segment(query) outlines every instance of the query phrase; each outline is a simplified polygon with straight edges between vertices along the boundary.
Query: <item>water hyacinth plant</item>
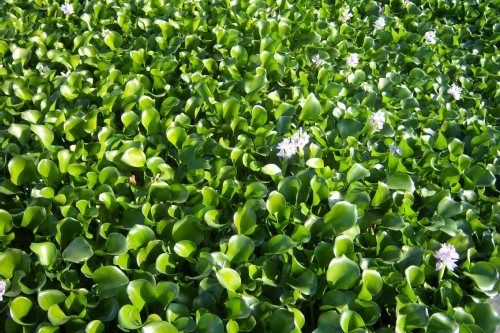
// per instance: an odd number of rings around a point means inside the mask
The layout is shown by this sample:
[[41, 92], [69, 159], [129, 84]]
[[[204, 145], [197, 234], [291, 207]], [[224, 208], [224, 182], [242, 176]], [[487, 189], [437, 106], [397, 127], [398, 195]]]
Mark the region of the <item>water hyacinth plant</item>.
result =
[[11, 0], [0, 3], [0, 332], [155, 333], [169, 332], [218, 333], [228, 332], [313, 333], [495, 333], [500, 318], [488, 300], [499, 293], [500, 150], [498, 1], [399, 1], [213, 0], [77, 1]]

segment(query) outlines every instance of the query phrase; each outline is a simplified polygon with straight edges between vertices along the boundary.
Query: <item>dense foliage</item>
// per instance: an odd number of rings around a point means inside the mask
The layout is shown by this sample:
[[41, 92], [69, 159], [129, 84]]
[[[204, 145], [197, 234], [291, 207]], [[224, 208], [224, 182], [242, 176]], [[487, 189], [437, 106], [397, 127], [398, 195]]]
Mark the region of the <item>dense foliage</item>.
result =
[[0, 303], [0, 331], [5, 332], [267, 332], [427, 332], [494, 333], [500, 319], [486, 300], [499, 292], [500, 160], [500, 58], [497, 47], [500, 41], [500, 0], [330, 1], [288, 0], [174, 0], [54, 2], [50, 0], [7, 0], [0, 2], [0, 280], [5, 282], [3, 299]]

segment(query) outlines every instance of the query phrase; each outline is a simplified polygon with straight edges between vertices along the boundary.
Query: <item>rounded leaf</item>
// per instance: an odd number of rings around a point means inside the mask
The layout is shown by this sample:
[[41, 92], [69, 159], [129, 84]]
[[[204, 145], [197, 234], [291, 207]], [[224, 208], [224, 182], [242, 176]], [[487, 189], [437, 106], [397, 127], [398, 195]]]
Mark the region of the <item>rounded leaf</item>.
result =
[[341, 327], [345, 333], [347, 333], [354, 330], [365, 326], [365, 324], [362, 318], [357, 312], [349, 310], [347, 310], [342, 312], [340, 319], [340, 323]]
[[27, 182], [36, 180], [36, 175], [37, 173], [34, 162], [29, 158], [21, 155], [17, 155], [10, 160], [8, 164], [8, 168], [10, 175], [10, 180], [16, 185], [21, 185]]
[[294, 242], [289, 236], [281, 234], [275, 236], [270, 239], [269, 240], [267, 245], [268, 249], [268, 253], [277, 254], [285, 253], [292, 249], [294, 246]]
[[220, 270], [219, 270], [216, 275], [219, 282], [225, 289], [235, 292], [241, 285], [241, 278], [239, 274], [234, 270], [229, 268], [224, 268]]
[[269, 212], [272, 214], [282, 211], [286, 208], [286, 200], [284, 196], [280, 193], [279, 192], [273, 191], [269, 196], [266, 203], [266, 206]]
[[130, 166], [139, 168], [144, 166], [146, 162], [146, 156], [142, 150], [138, 148], [128, 148], [122, 156], [121, 159], [124, 163]]
[[327, 280], [331, 287], [335, 289], [349, 289], [355, 285], [360, 275], [360, 270], [358, 265], [344, 255], [340, 258], [336, 258], [332, 260], [328, 268], [327, 273]]
[[332, 208], [324, 217], [324, 223], [331, 225], [335, 233], [338, 234], [347, 230], [354, 226], [358, 218], [356, 205], [343, 201], [338, 201]]
[[209, 313], [205, 313], [199, 320], [197, 324], [199, 333], [224, 333], [224, 326], [222, 320], [217, 316], [213, 314]]

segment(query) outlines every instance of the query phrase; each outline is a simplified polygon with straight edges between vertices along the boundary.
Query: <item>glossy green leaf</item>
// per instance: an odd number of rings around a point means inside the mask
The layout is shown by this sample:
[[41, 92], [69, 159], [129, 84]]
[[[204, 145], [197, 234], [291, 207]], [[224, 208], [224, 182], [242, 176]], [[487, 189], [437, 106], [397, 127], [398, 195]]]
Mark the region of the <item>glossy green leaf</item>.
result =
[[226, 289], [234, 292], [235, 291], [241, 286], [241, 280], [240, 276], [235, 270], [228, 268], [223, 268], [217, 272], [217, 278], [220, 284]]
[[324, 221], [333, 228], [334, 232], [338, 234], [347, 230], [351, 228], [356, 222], [358, 217], [357, 212], [356, 205], [354, 205], [344, 201], [341, 201], [336, 203], [328, 213], [324, 217]]
[[64, 260], [77, 263], [82, 261], [87, 260], [93, 255], [93, 251], [87, 241], [81, 238], [75, 238], [65, 249], [62, 254]]
[[14, 157], [10, 160], [8, 164], [8, 168], [10, 175], [10, 180], [16, 185], [21, 185], [27, 182], [34, 181], [36, 178], [36, 171], [34, 162], [29, 158], [25, 156], [18, 155]]
[[327, 281], [332, 288], [339, 289], [349, 289], [355, 285], [360, 275], [360, 271], [359, 267], [356, 263], [349, 259], [345, 255], [341, 257], [333, 259], [328, 267], [327, 274]]
[[316, 120], [320, 114], [321, 110], [321, 104], [313, 93], [310, 93], [307, 98], [300, 114], [299, 119], [304, 120]]

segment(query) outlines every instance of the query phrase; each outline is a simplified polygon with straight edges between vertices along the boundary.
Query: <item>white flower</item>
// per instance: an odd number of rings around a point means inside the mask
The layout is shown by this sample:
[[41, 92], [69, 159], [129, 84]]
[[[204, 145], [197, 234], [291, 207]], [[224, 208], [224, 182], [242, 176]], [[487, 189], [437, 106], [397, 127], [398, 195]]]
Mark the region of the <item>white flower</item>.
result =
[[319, 55], [316, 55], [312, 57], [312, 62], [317, 66], [319, 66], [324, 63], [324, 60], [320, 59]]
[[40, 75], [43, 76], [50, 70], [48, 66], [44, 65], [45, 66], [42, 66], [39, 70]]
[[385, 25], [386, 24], [384, 19], [381, 17], [379, 17], [375, 22], [375, 28], [376, 30], [380, 30], [384, 29]]
[[104, 38], [109, 31], [108, 29], [104, 29], [101, 33]]
[[69, 76], [71, 72], [69, 70], [66, 72], [60, 72], [60, 75], [63, 76]]
[[390, 143], [389, 148], [392, 154], [396, 157], [400, 157], [402, 154], [402, 149], [399, 147], [393, 144], [391, 144]]
[[3, 301], [3, 296], [5, 292], [6, 285], [5, 281], [0, 281], [0, 301]]
[[372, 116], [370, 120], [370, 124], [374, 129], [375, 131], [379, 131], [382, 129], [385, 122], [385, 116], [383, 112], [382, 111], [378, 111]]
[[385, 8], [385, 6], [381, 6], [380, 5], [378, 14], [379, 16], [383, 15]]
[[443, 266], [443, 262], [439, 261], [436, 263], [436, 270], [440, 270], [442, 269], [444, 265]]
[[288, 158], [292, 157], [293, 155], [297, 153], [297, 146], [290, 138], [286, 138], [277, 146], [280, 150], [280, 152], [276, 155], [278, 156]]
[[436, 40], [436, 32], [434, 31], [427, 31], [424, 35], [424, 39], [425, 39], [427, 44], [435, 44]]
[[454, 246], [452, 245], [442, 244], [442, 248], [438, 250], [434, 256], [438, 259], [439, 259], [441, 263], [440, 265], [436, 264], [436, 270], [438, 270], [444, 267], [445, 266], [452, 271], [457, 267], [456, 262], [457, 261], [459, 260], [459, 256]]
[[300, 129], [292, 136], [291, 141], [294, 145], [301, 149], [303, 149], [307, 143], [308, 143], [310, 138], [308, 134], [307, 133], [302, 131], [302, 128], [298, 128]]
[[61, 9], [64, 14], [69, 15], [73, 14], [74, 12], [73, 5], [71, 4], [63, 4], [62, 6], [61, 4]]
[[346, 22], [347, 21], [353, 16], [350, 12], [349, 8], [346, 8], [342, 13], [342, 15], [340, 19], [342, 22]]
[[479, 50], [475, 48], [472, 50], [472, 52], [475, 56], [476, 55], [479, 53]]
[[352, 53], [347, 57], [346, 62], [347, 66], [352, 67], [353, 67], [357, 66], [359, 62], [358, 55], [357, 53]]
[[447, 92], [453, 96], [456, 100], [459, 100], [461, 97], [462, 88], [461, 88], [453, 83], [451, 87], [449, 88]]

